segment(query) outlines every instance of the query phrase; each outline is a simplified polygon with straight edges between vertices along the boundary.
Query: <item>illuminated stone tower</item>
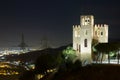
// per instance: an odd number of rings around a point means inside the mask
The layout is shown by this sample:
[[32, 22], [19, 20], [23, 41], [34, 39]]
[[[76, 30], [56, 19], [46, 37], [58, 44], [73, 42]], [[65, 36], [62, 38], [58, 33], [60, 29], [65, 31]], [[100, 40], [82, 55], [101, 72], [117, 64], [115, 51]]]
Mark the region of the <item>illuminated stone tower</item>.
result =
[[79, 57], [77, 58], [81, 60], [83, 64], [87, 64], [85, 63], [89, 64], [92, 63], [92, 43], [93, 39], [95, 39], [99, 42], [101, 43], [105, 43], [108, 42], [108, 25], [103, 25], [105, 26], [101, 25], [102, 26], [98, 25], [94, 25], [94, 16], [90, 15], [82, 15], [80, 18], [80, 25], [73, 25], [73, 49], [76, 50], [76, 55]]

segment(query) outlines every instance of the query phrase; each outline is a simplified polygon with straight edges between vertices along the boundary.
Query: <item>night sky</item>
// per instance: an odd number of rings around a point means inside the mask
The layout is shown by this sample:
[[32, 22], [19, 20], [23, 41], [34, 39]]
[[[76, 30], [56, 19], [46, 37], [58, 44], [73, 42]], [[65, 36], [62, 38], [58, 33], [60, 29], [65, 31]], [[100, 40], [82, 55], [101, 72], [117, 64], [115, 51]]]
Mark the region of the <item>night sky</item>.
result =
[[108, 24], [109, 26], [109, 38], [112, 39], [120, 39], [120, 7], [119, 2], [118, 2], [115, 0], [15, 0], [1, 0], [0, 3], [0, 47], [9, 47], [16, 46], [20, 43], [21, 39], [21, 34], [24, 33], [26, 45], [27, 43], [29, 46], [38, 47], [40, 46], [42, 38], [45, 37], [47, 37], [49, 44], [49, 45], [53, 47], [60, 46], [67, 44], [72, 43], [72, 26], [75, 24], [80, 24], [80, 15], [89, 14], [94, 15], [95, 19], [95, 24]]

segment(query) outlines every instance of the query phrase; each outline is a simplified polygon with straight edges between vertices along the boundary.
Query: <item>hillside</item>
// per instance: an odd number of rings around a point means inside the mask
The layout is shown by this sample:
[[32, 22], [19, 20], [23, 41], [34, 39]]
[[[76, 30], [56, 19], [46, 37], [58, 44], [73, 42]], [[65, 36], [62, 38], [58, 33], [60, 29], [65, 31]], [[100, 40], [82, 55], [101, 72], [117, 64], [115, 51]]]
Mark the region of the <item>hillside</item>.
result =
[[[60, 53], [62, 53], [62, 50], [65, 49], [66, 47], [70, 45], [63, 46], [58, 48], [48, 48], [43, 50], [32, 51], [32, 52], [24, 53], [24, 54], [20, 54], [20, 55], [7, 55], [6, 58], [8, 61], [23, 61], [23, 62], [29, 62], [29, 61], [32, 61], [33, 62], [36, 61], [37, 58], [42, 54], [51, 54], [51, 55], [54, 55], [54, 56]], [[70, 44], [71, 45], [71, 44]]]

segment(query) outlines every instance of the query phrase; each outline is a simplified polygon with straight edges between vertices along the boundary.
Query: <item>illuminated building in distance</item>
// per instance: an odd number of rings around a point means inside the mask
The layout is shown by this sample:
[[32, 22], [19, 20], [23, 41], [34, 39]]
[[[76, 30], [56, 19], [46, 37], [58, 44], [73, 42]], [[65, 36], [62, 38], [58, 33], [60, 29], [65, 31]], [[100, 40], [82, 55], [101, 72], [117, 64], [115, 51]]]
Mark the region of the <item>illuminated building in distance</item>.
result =
[[79, 61], [82, 61], [82, 63], [88, 63], [88, 64], [92, 63], [92, 44], [93, 40], [95, 40], [100, 43], [108, 43], [108, 25], [104, 24], [105, 25], [101, 24], [94, 24], [94, 16], [92, 15], [82, 15], [80, 18], [80, 25], [73, 25], [73, 48], [76, 52], [77, 58], [81, 60]]

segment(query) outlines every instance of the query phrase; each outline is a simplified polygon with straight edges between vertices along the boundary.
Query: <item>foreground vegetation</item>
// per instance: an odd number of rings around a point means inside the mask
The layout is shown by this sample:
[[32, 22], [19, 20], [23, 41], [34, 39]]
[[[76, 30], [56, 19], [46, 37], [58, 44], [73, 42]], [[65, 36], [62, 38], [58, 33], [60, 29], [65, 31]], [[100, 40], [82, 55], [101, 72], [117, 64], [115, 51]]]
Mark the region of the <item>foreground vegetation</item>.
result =
[[120, 71], [120, 66], [119, 65], [105, 64], [93, 64], [91, 65], [79, 68], [73, 69], [69, 71], [61, 72], [56, 73], [56, 74], [53, 79], [50, 80], [120, 80], [120, 75], [119, 77]]
[[[63, 48], [59, 50], [60, 49], [47, 49], [47, 53], [46, 53], [38, 58], [35, 65], [36, 65], [36, 66], [35, 70], [29, 71], [24, 74], [20, 78], [20, 80], [36, 80], [35, 78], [36, 78], [36, 75], [40, 74], [44, 74], [43, 78], [39, 79], [36, 79], [39, 80], [120, 80], [119, 73], [120, 75], [120, 65], [114, 64], [94, 64], [83, 66], [82, 66], [80, 61], [77, 61], [73, 63], [72, 60], [73, 56], [75, 57], [71, 52], [75, 52], [73, 51], [71, 51], [71, 49], [69, 46], [68, 48], [64, 48], [64, 51]], [[53, 72], [49, 73], [45, 72], [49, 69], [55, 69], [53, 68], [57, 68], [57, 70]], [[62, 52], [63, 50], [63, 55], [61, 55], [61, 50]], [[68, 55], [64, 55], [67, 51]], [[54, 54], [48, 54], [51, 53], [56, 53], [56, 55]], [[70, 51], [69, 50], [70, 48]]]

